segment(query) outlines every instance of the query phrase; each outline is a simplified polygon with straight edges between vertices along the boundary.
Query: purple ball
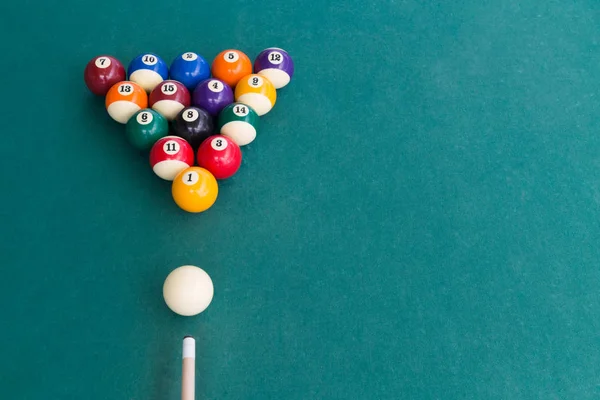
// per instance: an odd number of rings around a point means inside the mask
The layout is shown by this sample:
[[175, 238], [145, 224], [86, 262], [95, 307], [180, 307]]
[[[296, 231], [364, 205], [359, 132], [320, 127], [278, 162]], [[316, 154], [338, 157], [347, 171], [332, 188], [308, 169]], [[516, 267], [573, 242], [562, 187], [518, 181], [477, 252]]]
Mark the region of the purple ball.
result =
[[263, 50], [256, 58], [254, 64], [254, 69], [255, 73], [262, 75], [272, 82], [276, 89], [279, 89], [287, 85], [290, 81], [294, 72], [294, 67], [293, 60], [285, 50], [273, 47]]
[[214, 116], [217, 116], [223, 108], [234, 102], [234, 95], [232, 89], [222, 81], [217, 79], [212, 78], [201, 81], [193, 91], [192, 100], [193, 105], [204, 109]]

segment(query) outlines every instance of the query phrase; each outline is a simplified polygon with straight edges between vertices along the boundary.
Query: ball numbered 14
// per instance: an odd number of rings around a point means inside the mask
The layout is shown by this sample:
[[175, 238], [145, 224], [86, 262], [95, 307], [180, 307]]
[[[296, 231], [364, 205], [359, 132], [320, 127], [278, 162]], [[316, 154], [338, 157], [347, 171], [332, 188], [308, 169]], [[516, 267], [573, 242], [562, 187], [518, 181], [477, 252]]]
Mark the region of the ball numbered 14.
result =
[[230, 138], [241, 147], [250, 143], [256, 138], [259, 124], [259, 116], [253, 108], [243, 103], [236, 102], [231, 104], [223, 109], [219, 115], [218, 122], [218, 130], [221, 134]]

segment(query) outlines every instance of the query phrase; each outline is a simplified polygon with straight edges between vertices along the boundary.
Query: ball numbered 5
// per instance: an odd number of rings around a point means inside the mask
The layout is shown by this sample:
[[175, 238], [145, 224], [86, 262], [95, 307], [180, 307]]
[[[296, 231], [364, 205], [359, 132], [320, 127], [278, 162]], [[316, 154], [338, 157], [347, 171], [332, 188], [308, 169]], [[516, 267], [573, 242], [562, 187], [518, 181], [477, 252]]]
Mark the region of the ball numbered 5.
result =
[[153, 53], [145, 53], [138, 56], [132, 60], [128, 67], [128, 71], [129, 80], [138, 83], [146, 92], [150, 92], [160, 83], [164, 80], [168, 79], [168, 66], [159, 56]]
[[157, 86], [152, 91], [149, 97], [149, 106], [153, 109], [161, 114], [168, 120], [173, 120], [182, 109], [190, 105], [191, 100], [189, 92], [183, 84], [177, 81], [171, 80], [165, 80]]
[[105, 106], [109, 115], [116, 121], [122, 124], [127, 123], [130, 118], [138, 111], [148, 107], [148, 98], [146, 92], [140, 86], [133, 82], [129, 81], [124, 81], [113, 85], [106, 95], [105, 102]]
[[182, 138], [175, 136], [167, 136], [158, 140], [153, 146], [150, 153], [150, 164], [155, 174], [161, 178], [168, 181], [172, 181], [178, 173], [193, 165], [194, 161], [194, 153], [192, 148], [189, 143]]
[[243, 78], [236, 87], [235, 92], [235, 100], [238, 102], [244, 103], [252, 107], [256, 112], [260, 116], [267, 114], [274, 106], [276, 102], [277, 94], [275, 88], [268, 78], [257, 74], [252, 74]]
[[212, 76], [222, 81], [231, 87], [235, 87], [238, 82], [245, 76], [252, 73], [252, 62], [246, 54], [236, 49], [229, 49], [223, 51], [217, 55], [213, 61], [211, 69]]
[[190, 167], [180, 172], [173, 181], [172, 188], [172, 196], [176, 204], [185, 211], [192, 213], [198, 213], [206, 211], [215, 203], [218, 196], [218, 184], [216, 178], [206, 169], [199, 167]]

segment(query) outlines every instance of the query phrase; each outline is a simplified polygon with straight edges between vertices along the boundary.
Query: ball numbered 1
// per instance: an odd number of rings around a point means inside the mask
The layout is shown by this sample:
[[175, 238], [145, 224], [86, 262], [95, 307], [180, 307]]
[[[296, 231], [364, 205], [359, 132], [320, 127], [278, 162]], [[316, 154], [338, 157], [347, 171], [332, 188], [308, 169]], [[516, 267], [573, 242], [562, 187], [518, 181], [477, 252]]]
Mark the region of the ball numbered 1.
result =
[[185, 52], [174, 59], [169, 69], [170, 79], [181, 82], [190, 92], [202, 81], [209, 78], [211, 74], [210, 66], [206, 60], [199, 54], [192, 52]]
[[223, 51], [216, 56], [212, 64], [211, 70], [213, 77], [222, 81], [231, 87], [235, 87], [238, 82], [245, 76], [252, 73], [252, 62], [246, 54], [238, 50], [233, 49], [229, 49]]
[[213, 117], [204, 109], [192, 106], [184, 108], [175, 118], [172, 123], [172, 128], [174, 135], [180, 136], [190, 143], [193, 148], [195, 149], [208, 137], [214, 133], [214, 124]]
[[191, 167], [180, 172], [173, 181], [172, 188], [172, 196], [176, 204], [185, 211], [192, 213], [199, 213], [208, 210], [215, 203], [218, 196], [218, 184], [216, 178], [206, 169], [199, 167]]
[[193, 165], [194, 161], [194, 151], [188, 142], [181, 138], [176, 136], [167, 136], [158, 140], [153, 146], [150, 153], [150, 164], [155, 174], [165, 180], [172, 181], [177, 175], [177, 174]]
[[117, 83], [126, 80], [126, 76], [125, 69], [122, 63], [114, 57], [106, 55], [100, 55], [89, 61], [84, 71], [84, 81], [89, 90], [96, 95], [105, 96], [110, 88]]
[[197, 153], [197, 160], [198, 166], [205, 168], [213, 174], [216, 179], [227, 179], [231, 177], [237, 172], [241, 165], [242, 159], [242, 153], [239, 146], [231, 139], [222, 135], [215, 135], [206, 139], [199, 147]]
[[242, 146], [246, 145], [252, 142], [256, 137], [260, 119], [256, 111], [246, 104], [237, 102], [231, 104], [223, 109], [219, 115], [217, 128], [220, 133], [232, 139], [237, 145]]
[[156, 141], [168, 135], [169, 129], [167, 120], [159, 113], [151, 109], [142, 109], [132, 116], [126, 124], [126, 135], [129, 142], [136, 148], [143, 151], [150, 150]]
[[149, 97], [149, 103], [150, 107], [164, 116], [168, 120], [173, 120], [182, 109], [190, 105], [190, 94], [186, 87], [180, 82], [172, 80], [165, 80], [153, 89]]
[[204, 109], [214, 116], [217, 116], [222, 109], [234, 101], [234, 95], [232, 89], [222, 81], [218, 79], [208, 79], [199, 83], [194, 90], [192, 97], [192, 101], [193, 105]]
[[257, 74], [251, 74], [240, 81], [236, 87], [235, 92], [235, 100], [238, 102], [244, 103], [252, 107], [257, 113], [260, 116], [264, 115], [270, 111], [274, 106], [276, 102], [277, 94], [275, 88], [268, 78]]
[[151, 53], [146, 53], [138, 56], [132, 60], [128, 67], [128, 71], [129, 80], [138, 83], [146, 92], [150, 92], [160, 83], [164, 80], [168, 79], [168, 66], [158, 55]]
[[137, 112], [142, 109], [147, 108], [148, 104], [148, 98], [146, 92], [140, 86], [133, 82], [128, 81], [124, 81], [113, 85], [106, 95], [105, 104], [108, 114], [116, 121], [123, 124], [127, 123], [130, 118]]
[[256, 58], [254, 64], [254, 72], [263, 76], [269, 79], [276, 89], [284, 88], [290, 81], [294, 73], [294, 64], [292, 59], [288, 53], [284, 50], [279, 48], [269, 48], [262, 51]]

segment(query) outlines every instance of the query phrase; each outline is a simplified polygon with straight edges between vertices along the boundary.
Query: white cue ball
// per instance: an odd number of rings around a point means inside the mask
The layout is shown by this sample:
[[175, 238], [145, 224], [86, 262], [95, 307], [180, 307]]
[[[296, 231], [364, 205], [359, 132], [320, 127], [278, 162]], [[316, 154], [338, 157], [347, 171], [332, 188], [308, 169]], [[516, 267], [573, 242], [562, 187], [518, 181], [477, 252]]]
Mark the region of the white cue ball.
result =
[[214, 293], [214, 289], [212, 281], [209, 275], [202, 269], [198, 267], [190, 265], [186, 265], [177, 268], [168, 275], [163, 286], [163, 297], [168, 307], [177, 314], [184, 316], [194, 316], [204, 311], [212, 301]]

